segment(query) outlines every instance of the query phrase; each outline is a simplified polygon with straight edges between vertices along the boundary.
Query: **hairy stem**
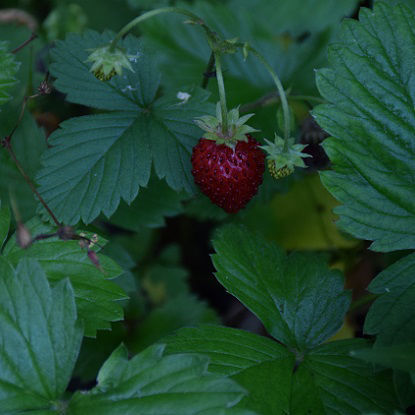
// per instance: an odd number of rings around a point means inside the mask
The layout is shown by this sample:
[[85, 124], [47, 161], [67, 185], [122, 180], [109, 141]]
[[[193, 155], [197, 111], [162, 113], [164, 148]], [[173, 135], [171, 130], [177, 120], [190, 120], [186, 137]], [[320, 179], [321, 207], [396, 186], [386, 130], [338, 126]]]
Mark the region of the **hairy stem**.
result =
[[29, 186], [40, 202], [44, 207], [47, 211], [57, 226], [60, 227], [61, 223], [57, 219], [47, 204], [37, 190], [34, 184], [30, 178], [24, 170], [21, 164], [17, 158], [12, 148], [9, 140], [5, 139], [3, 146], [5, 147], [16, 166], [26, 182]]
[[204, 89], [206, 89], [208, 85], [209, 81], [210, 78], [215, 64], [215, 60], [214, 53], [212, 52], [209, 59], [205, 72], [203, 74], [203, 78], [201, 87]]
[[32, 32], [31, 36], [27, 40], [17, 47], [10, 52], [13, 54], [15, 54], [22, 49], [27, 45], [32, 42], [36, 37], [37, 39], [37, 34], [36, 34]]
[[225, 90], [222, 70], [220, 56], [219, 52], [214, 51], [215, 64], [216, 68], [216, 74], [219, 92], [222, 120], [222, 131], [224, 135], [227, 135], [228, 131], [227, 109], [226, 100], [226, 94]]
[[13, 135], [18, 127], [24, 115], [25, 110], [26, 106], [28, 100], [31, 99], [35, 98], [41, 94], [35, 94], [33, 95], [24, 97], [22, 107], [20, 112], [19, 117], [16, 123], [11, 132], [5, 139], [8, 143], [10, 143]]
[[256, 56], [265, 67], [268, 71], [272, 78], [277, 88], [281, 102], [283, 110], [284, 122], [284, 151], [288, 151], [288, 140], [290, 136], [290, 115], [288, 103], [286, 95], [282, 84], [279, 78], [273, 69], [263, 56], [257, 50], [252, 47], [248, 45], [247, 48], [250, 52], [252, 52], [254, 56]]
[[319, 97], [312, 96], [306, 95], [289, 95], [290, 100], [294, 100], [312, 102], [320, 103], [324, 103], [327, 102], [323, 99]]

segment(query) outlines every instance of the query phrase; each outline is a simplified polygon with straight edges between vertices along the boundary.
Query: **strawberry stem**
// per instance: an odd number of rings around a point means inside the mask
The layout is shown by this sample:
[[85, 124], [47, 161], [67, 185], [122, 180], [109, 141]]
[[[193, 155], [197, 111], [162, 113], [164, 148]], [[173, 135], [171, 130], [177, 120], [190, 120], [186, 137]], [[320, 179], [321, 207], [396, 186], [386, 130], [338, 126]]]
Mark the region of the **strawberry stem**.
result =
[[283, 110], [284, 122], [284, 152], [288, 152], [290, 133], [290, 115], [288, 103], [284, 89], [282, 84], [278, 76], [270, 65], [263, 56], [255, 49], [251, 46], [245, 44], [244, 47], [255, 55], [265, 67], [268, 71], [273, 79], [278, 91]]
[[109, 48], [110, 52], [114, 51], [119, 40], [129, 32], [133, 27], [146, 20], [157, 15], [167, 13], [175, 13], [184, 15], [190, 18], [193, 23], [201, 25], [208, 35], [212, 35], [213, 33], [201, 18], [191, 12], [184, 9], [173, 7], [166, 7], [149, 11], [135, 18], [124, 26], [117, 34], [112, 41]]
[[222, 121], [221, 124], [222, 132], [226, 137], [228, 133], [228, 119], [227, 121], [228, 114], [226, 102], [226, 94], [224, 84], [222, 69], [221, 65], [220, 54], [218, 51], [214, 51], [215, 62], [216, 70], [216, 75], [218, 86], [220, 101]]

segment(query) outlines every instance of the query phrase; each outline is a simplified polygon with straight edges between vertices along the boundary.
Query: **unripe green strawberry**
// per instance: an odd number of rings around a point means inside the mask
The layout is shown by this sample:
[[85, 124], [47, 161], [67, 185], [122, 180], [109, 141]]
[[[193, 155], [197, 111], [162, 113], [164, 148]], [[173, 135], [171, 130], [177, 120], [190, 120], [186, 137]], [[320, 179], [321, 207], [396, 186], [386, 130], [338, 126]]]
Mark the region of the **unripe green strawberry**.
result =
[[300, 144], [295, 144], [294, 138], [287, 139], [287, 142], [279, 136], [275, 135], [275, 139], [273, 143], [265, 139], [267, 144], [261, 147], [267, 154], [267, 163], [268, 169], [272, 177], [276, 179], [281, 179], [293, 173], [295, 167], [307, 167], [304, 163], [303, 159], [311, 156], [301, 151], [307, 146]]

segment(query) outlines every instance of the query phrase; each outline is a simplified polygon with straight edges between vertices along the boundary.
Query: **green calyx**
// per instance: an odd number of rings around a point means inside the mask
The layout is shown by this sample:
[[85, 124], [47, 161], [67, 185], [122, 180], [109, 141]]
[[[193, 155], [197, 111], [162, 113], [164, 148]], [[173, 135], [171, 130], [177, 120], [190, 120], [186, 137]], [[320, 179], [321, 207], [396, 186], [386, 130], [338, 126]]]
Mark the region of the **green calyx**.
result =
[[105, 81], [111, 79], [115, 74], [121, 75], [123, 67], [134, 72], [134, 71], [129, 60], [130, 56], [125, 53], [125, 51], [117, 47], [110, 51], [110, 45], [106, 45], [92, 50], [86, 62], [91, 62], [93, 63], [90, 69], [98, 79]]
[[217, 141], [217, 144], [225, 144], [233, 149], [238, 141], [248, 141], [246, 134], [258, 131], [245, 123], [255, 114], [247, 114], [241, 117], [239, 115], [239, 107], [233, 109], [228, 112], [227, 121], [227, 129], [223, 131], [221, 108], [220, 103], [218, 103], [216, 109], [216, 116], [209, 116], [209, 115], [200, 117], [194, 120], [197, 125], [205, 132], [203, 136], [206, 139]]
[[288, 176], [294, 172], [295, 167], [305, 168], [306, 166], [303, 159], [307, 157], [311, 157], [310, 155], [302, 152], [306, 145], [299, 144], [295, 144], [295, 138], [288, 138], [288, 145], [285, 145], [285, 140], [275, 134], [275, 139], [273, 143], [265, 139], [267, 144], [261, 147], [267, 154], [267, 163], [270, 174], [276, 179], [279, 179]]

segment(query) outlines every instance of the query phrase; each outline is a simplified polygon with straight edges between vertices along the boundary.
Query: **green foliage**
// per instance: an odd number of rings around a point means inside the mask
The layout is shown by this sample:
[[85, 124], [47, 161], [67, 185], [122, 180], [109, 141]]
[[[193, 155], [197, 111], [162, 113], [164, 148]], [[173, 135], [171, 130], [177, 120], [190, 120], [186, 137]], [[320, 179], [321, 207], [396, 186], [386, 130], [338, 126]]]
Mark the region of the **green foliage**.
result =
[[387, 346], [379, 346], [372, 349], [362, 349], [357, 351], [353, 351], [351, 355], [371, 363], [377, 364], [398, 370], [411, 372], [415, 374], [415, 343], [405, 343], [407, 344], [402, 344]]
[[8, 43], [4, 41], [0, 41], [0, 68], [1, 66], [0, 75], [0, 105], [4, 104], [11, 99], [9, 92], [10, 88], [17, 82], [15, 75], [19, 68], [19, 64], [14, 60], [14, 56], [8, 51]]
[[87, 32], [84, 36], [70, 35], [65, 42], [60, 42], [53, 54], [57, 63], [51, 66], [51, 73], [57, 77], [56, 87], [67, 93], [67, 100], [114, 111], [110, 113], [75, 118], [62, 123], [62, 128], [51, 136], [50, 143], [55, 146], [44, 153], [43, 167], [38, 176], [41, 193], [59, 218], [66, 223], [73, 224], [82, 219], [86, 224], [96, 218], [101, 211], [107, 216], [113, 214], [122, 198], [130, 204], [137, 195], [140, 187], [147, 185], [153, 164], [157, 178], [165, 178], [168, 185], [175, 190], [193, 191], [194, 186], [190, 170], [190, 150], [199, 137], [198, 128], [191, 121], [196, 117], [207, 112], [212, 107], [204, 102], [208, 96], [202, 91], [191, 91], [192, 97], [186, 104], [172, 94], [159, 99], [156, 95], [160, 78], [153, 59], [141, 47], [135, 38], [129, 36], [122, 45], [131, 57], [134, 72], [128, 71], [121, 77], [115, 77], [109, 82], [101, 82], [92, 75], [86, 62], [89, 49], [108, 43], [112, 35], [108, 33], [101, 36], [94, 32]]
[[254, 415], [247, 411], [234, 411], [226, 409], [235, 405], [244, 395], [243, 389], [232, 381], [207, 372], [208, 359], [196, 356], [179, 354], [163, 357], [163, 346], [154, 346], [146, 350], [129, 361], [127, 359], [127, 350], [121, 345], [110, 357], [101, 369], [98, 378], [98, 386], [87, 393], [79, 393], [75, 395], [68, 408], [68, 415], [95, 414], [105, 415], [142, 413], [195, 415], [202, 413], [208, 415], [220, 414], [245, 415]]
[[[373, 241], [371, 248], [383, 252], [415, 249], [414, 142], [414, 77], [415, 49], [413, 1], [376, 1], [373, 10], [361, 9], [358, 20], [338, 21], [356, 10], [358, 0], [248, 0], [143, 1], [127, 0], [43, 0], [45, 13], [34, 0], [17, 0], [13, 7], [33, 12], [40, 23], [39, 38], [19, 51], [15, 59], [9, 51], [30, 38], [28, 28], [0, 24], [0, 59], [0, 104], [5, 103], [0, 114], [0, 138], [9, 135], [18, 123], [11, 145], [19, 161], [63, 226], [43, 224], [34, 214], [38, 202], [6, 148], [0, 152], [0, 414], [66, 415], [121, 414], [176, 415], [399, 414], [415, 403], [414, 319], [415, 253], [370, 256], [361, 244], [335, 232], [329, 210], [336, 205], [321, 186], [318, 175], [301, 171], [276, 183], [267, 173], [258, 195], [240, 214], [228, 215], [195, 190], [190, 163], [191, 150], [202, 134], [193, 119], [212, 113], [217, 96], [213, 66], [205, 73], [211, 50], [201, 25], [176, 14], [151, 19], [118, 40], [116, 65], [123, 61], [124, 70], [104, 83], [91, 74], [91, 52], [101, 50], [109, 60], [115, 57], [108, 47], [116, 33], [81, 32], [87, 21], [90, 28], [117, 30], [142, 9], [175, 4], [195, 12], [220, 36], [255, 45], [281, 79], [290, 104], [292, 135], [300, 147], [312, 140], [311, 153], [325, 132], [307, 130], [307, 123], [301, 124], [316, 99], [317, 90], [312, 69], [325, 67], [328, 41], [337, 40], [329, 48], [328, 68], [317, 70], [317, 86], [326, 102], [312, 112], [321, 126], [332, 136], [323, 143], [333, 166], [321, 173], [322, 182], [340, 203], [338, 225], [348, 234]], [[254, 107], [258, 141], [272, 137], [282, 113], [271, 77], [251, 53], [245, 60], [240, 52], [222, 57], [228, 106]], [[376, 297], [365, 318], [364, 333], [369, 339], [332, 340], [357, 330], [355, 312], [364, 313], [359, 295], [377, 269], [381, 271], [369, 285], [369, 299]], [[212, 272], [206, 259], [204, 235], [212, 235], [213, 261], [218, 282], [243, 304], [232, 303], [208, 278]], [[57, 237], [65, 225], [73, 225], [84, 222], [86, 236], [106, 235], [88, 248], [85, 240]], [[28, 99], [25, 114], [21, 113], [23, 96], [33, 95], [48, 69], [55, 89], [50, 97]], [[240, 327], [263, 323], [268, 337], [233, 328], [215, 326], [221, 318]], [[19, 247], [15, 232], [25, 223], [34, 241], [26, 250]], [[344, 269], [348, 288], [358, 287], [356, 301], [347, 315], [351, 299], [342, 273], [334, 268]], [[62, 38], [67, 38], [45, 48], [42, 38]], [[197, 87], [208, 76], [212, 77], [206, 90]], [[48, 139], [47, 134], [56, 126], [55, 117], [63, 121]], [[288, 250], [313, 250], [287, 253], [270, 239]], [[34, 18], [20, 13], [23, 24]], [[254, 319], [242, 306], [249, 308], [261, 321]], [[46, 135], [36, 123], [46, 124]], [[207, 304], [218, 305], [219, 314]]]
[[298, 414], [319, 413], [356, 415], [365, 413], [388, 414], [402, 408], [393, 392], [393, 385], [388, 372], [378, 373], [374, 370], [373, 366], [350, 356], [350, 352], [367, 346], [366, 342], [361, 339], [352, 339], [321, 345], [306, 356], [294, 375], [293, 390], [291, 411]]
[[[17, 245], [15, 237], [12, 237], [5, 246], [3, 252], [3, 257], [15, 267], [22, 258], [31, 258], [37, 260], [50, 282], [54, 284], [66, 278], [70, 280], [73, 288], [79, 317], [84, 322], [85, 336], [95, 336], [96, 330], [110, 328], [110, 321], [116, 321], [123, 318], [123, 310], [118, 300], [126, 298], [124, 291], [110, 280], [121, 274], [121, 268], [109, 258], [103, 255], [99, 257], [102, 270], [97, 269], [89, 259], [85, 250], [81, 248], [78, 241], [64, 241], [53, 237], [36, 242], [28, 250], [23, 250]], [[50, 225], [44, 224], [35, 218], [26, 224], [33, 237], [42, 234], [49, 234], [55, 231]], [[99, 244], [105, 244], [105, 241], [99, 240]]]
[[77, 317], [73, 291], [68, 280], [63, 280], [51, 288], [40, 265], [34, 259], [22, 259], [14, 270], [4, 258], [0, 257], [0, 345], [0, 414], [8, 415], [38, 410], [38, 413], [60, 413], [54, 401], [62, 395], [70, 379], [82, 338], [82, 330]]
[[415, 298], [415, 254], [411, 254], [401, 259], [381, 272], [371, 283], [368, 288], [370, 292], [381, 295], [376, 300], [370, 309], [365, 322], [365, 332], [377, 336], [376, 345], [388, 346], [394, 344], [402, 344], [415, 341], [415, 333], [413, 329], [413, 320], [415, 317], [415, 310], [413, 306]]
[[[295, 356], [280, 344], [264, 337], [240, 330], [216, 326], [202, 326], [195, 329], [182, 329], [174, 336], [167, 338], [167, 353], [176, 353], [180, 352], [201, 353], [210, 358], [209, 371], [229, 376], [249, 391], [249, 395], [238, 405], [255, 410], [259, 413], [275, 414], [288, 412], [291, 378], [295, 360]], [[270, 395], [274, 399], [269, 399]]]
[[[341, 17], [350, 13], [357, 4], [355, 0], [336, 1], [330, 0], [309, 1], [297, 0], [284, 1], [271, 3], [267, 0], [218, 2], [211, 2], [199, 0], [189, 4], [180, 1], [177, 5], [191, 10], [205, 20], [211, 27], [225, 38], [237, 38], [251, 43], [263, 53], [283, 80], [304, 93], [315, 92], [313, 69], [324, 64], [327, 44]], [[202, 31], [198, 31], [190, 25], [183, 25], [183, 17], [167, 16], [148, 21], [143, 24], [145, 37], [161, 52], [160, 58], [166, 83], [170, 85], [186, 85], [190, 82], [201, 83], [200, 75], [204, 72], [209, 57], [210, 51]], [[250, 56], [245, 63], [241, 54], [225, 56], [226, 79], [227, 85], [232, 94], [230, 103], [232, 107], [244, 102], [256, 99], [258, 95], [273, 88], [272, 80], [260, 64]], [[180, 70], [169, 71], [169, 65], [173, 60]], [[276, 122], [264, 118], [264, 122], [268, 125]], [[263, 132], [265, 128], [262, 123], [260, 128]], [[308, 35], [301, 39], [304, 33]]]
[[88, 393], [76, 394], [69, 403], [59, 401], [69, 381], [82, 339], [82, 329], [76, 317], [75, 297], [69, 280], [59, 281], [52, 290], [41, 267], [34, 259], [21, 259], [15, 271], [4, 258], [0, 258], [0, 318], [2, 329], [0, 336], [2, 347], [0, 351], [0, 413], [9, 415], [25, 412], [48, 414], [72, 414], [93, 413], [108, 414], [140, 412], [154, 413], [189, 414], [205, 413], [210, 414], [254, 415], [248, 411], [236, 411], [225, 409], [234, 406], [245, 394], [244, 390], [233, 381], [207, 372], [208, 359], [202, 357], [179, 355], [163, 357], [163, 346], [153, 346], [128, 362], [126, 349], [121, 346], [114, 352], [101, 369], [98, 378], [98, 386]]
[[109, 221], [114, 224], [128, 230], [139, 231], [143, 226], [150, 227], [160, 227], [165, 225], [165, 217], [175, 216], [182, 212], [183, 208], [181, 202], [184, 195], [172, 189], [162, 180], [155, 179], [153, 174], [146, 188], [142, 188], [137, 197], [129, 206], [123, 201]]
[[294, 354], [275, 341], [239, 330], [212, 326], [203, 326], [197, 329], [182, 329], [174, 336], [167, 339], [167, 353], [187, 352], [204, 354], [210, 358], [209, 371], [228, 375], [248, 390], [250, 394], [237, 406], [255, 410], [258, 414], [269, 415], [291, 413], [295, 414], [324, 413], [353, 414], [370, 413], [390, 413], [400, 405], [389, 391], [392, 386], [390, 377], [385, 373], [376, 374], [371, 365], [349, 355], [351, 350], [364, 348], [368, 343], [356, 339], [331, 343], [319, 346], [304, 356]]
[[[275, 245], [268, 243], [261, 237], [251, 233], [242, 227], [228, 226], [219, 231], [213, 242], [216, 252], [212, 259], [217, 271], [216, 276], [229, 292], [234, 295], [259, 317], [271, 335], [279, 341], [288, 346], [300, 350], [311, 348], [323, 342], [335, 333], [341, 326], [350, 302], [350, 294], [343, 289], [344, 280], [340, 272], [328, 270], [323, 257], [298, 253], [288, 256]], [[328, 319], [327, 315], [334, 316]]]
[[334, 170], [321, 173], [323, 183], [334, 196], [344, 204], [335, 211], [341, 216], [337, 225], [358, 238], [373, 240], [372, 249], [385, 252], [400, 249], [415, 249], [415, 200], [413, 170], [415, 153], [413, 133], [415, 118], [413, 109], [414, 91], [414, 78], [413, 73], [415, 46], [412, 35], [415, 27], [413, 11], [403, 5], [391, 6], [379, 0], [373, 10], [361, 9], [359, 16], [360, 22], [349, 20], [343, 22], [341, 40], [329, 48], [330, 69], [318, 70], [317, 82], [320, 92], [329, 103], [314, 110], [314, 115], [321, 126], [333, 136], [323, 144], [333, 164]]

